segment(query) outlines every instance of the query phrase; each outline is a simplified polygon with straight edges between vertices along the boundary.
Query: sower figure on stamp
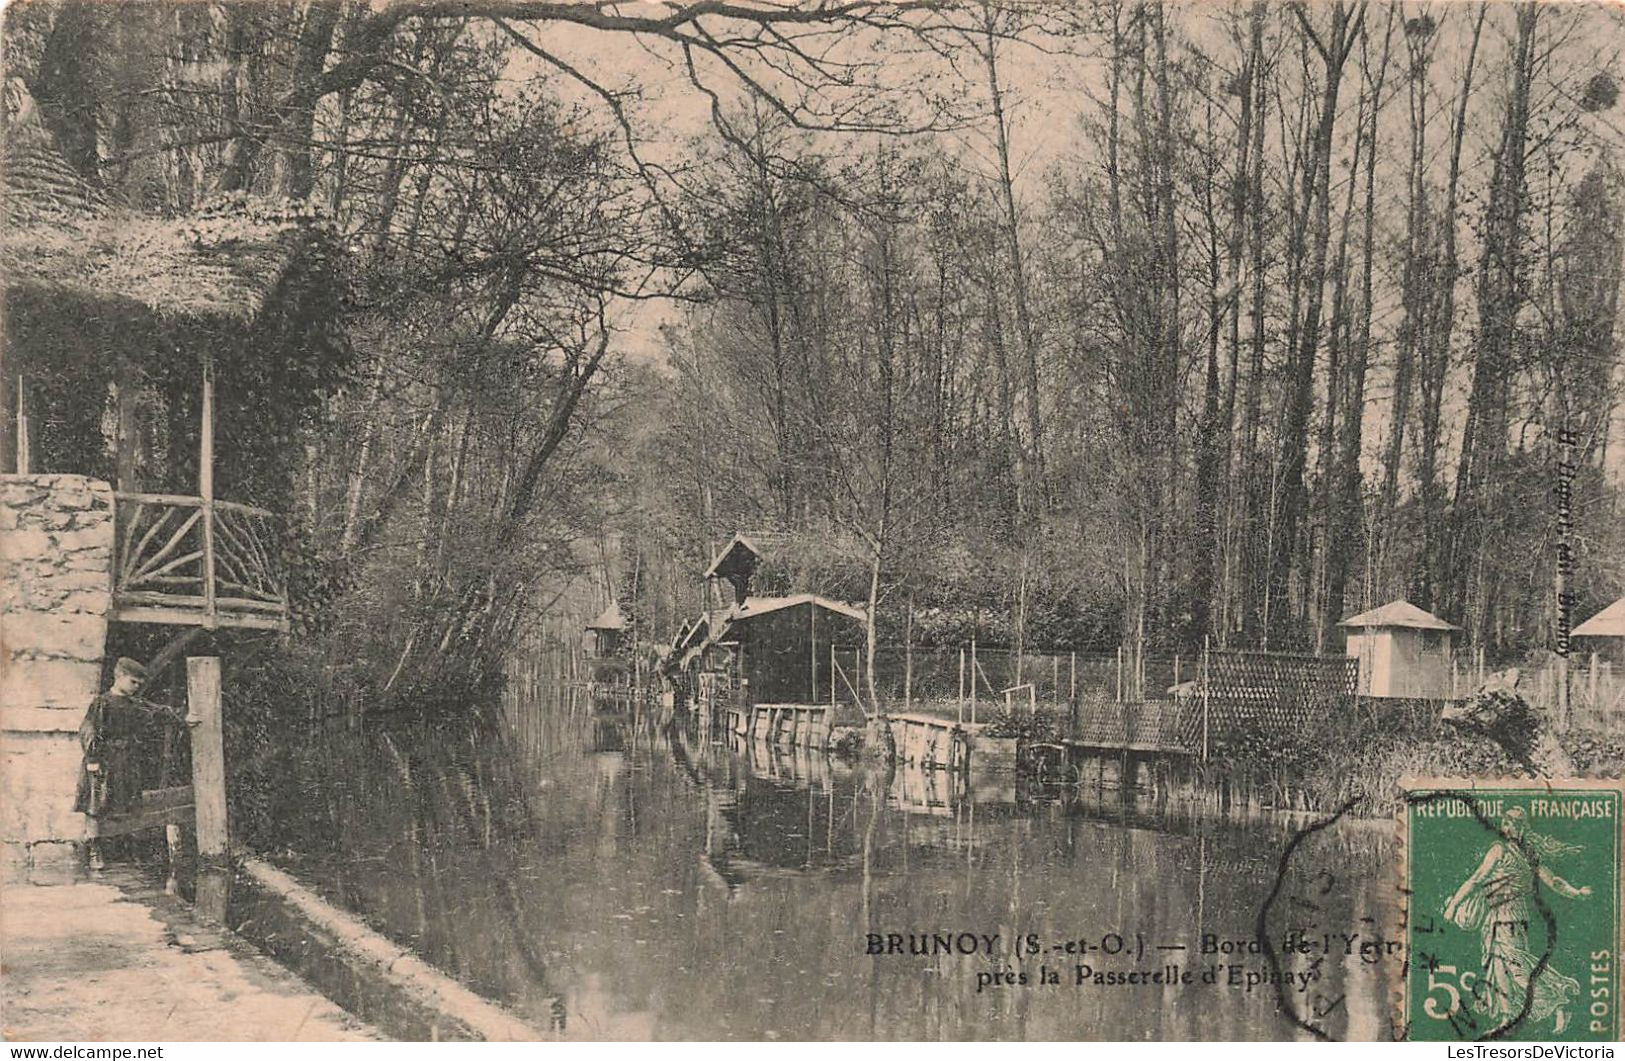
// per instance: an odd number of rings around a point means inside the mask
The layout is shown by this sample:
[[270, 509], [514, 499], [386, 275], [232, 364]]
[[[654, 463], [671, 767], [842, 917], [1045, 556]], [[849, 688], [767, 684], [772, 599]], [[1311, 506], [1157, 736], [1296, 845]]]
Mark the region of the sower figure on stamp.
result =
[[146, 676], [145, 667], [127, 656], [116, 661], [112, 686], [93, 701], [79, 730], [83, 759], [74, 810], [95, 817], [130, 809], [140, 798], [144, 781], [159, 767], [167, 729], [177, 724], [194, 725], [198, 722], [173, 706], [154, 703], [134, 695]]
[[1525, 811], [1514, 806], [1501, 819], [1501, 839], [1494, 842], [1475, 871], [1460, 886], [1443, 908], [1443, 915], [1460, 928], [1481, 933], [1482, 973], [1473, 994], [1483, 1013], [1503, 1024], [1521, 1016], [1532, 1025], [1552, 1018], [1554, 1034], [1562, 1034], [1569, 1019], [1568, 1007], [1579, 999], [1580, 985], [1575, 979], [1541, 963], [1530, 947], [1531, 921], [1538, 917], [1535, 901], [1537, 880], [1565, 898], [1577, 899], [1591, 895], [1590, 886], [1577, 887], [1553, 873], [1542, 861], [1579, 850], [1570, 845], [1528, 830]]

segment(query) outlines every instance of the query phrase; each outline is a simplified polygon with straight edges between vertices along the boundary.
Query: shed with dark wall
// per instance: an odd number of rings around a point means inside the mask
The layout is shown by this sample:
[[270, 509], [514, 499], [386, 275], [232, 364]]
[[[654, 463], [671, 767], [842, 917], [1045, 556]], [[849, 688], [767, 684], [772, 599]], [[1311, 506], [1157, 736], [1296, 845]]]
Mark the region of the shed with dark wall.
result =
[[738, 645], [751, 703], [826, 704], [831, 698], [832, 682], [837, 680], [831, 670], [830, 646], [849, 647], [863, 643], [865, 614], [859, 608], [810, 593], [779, 597], [750, 597], [729, 612], [725, 639]]

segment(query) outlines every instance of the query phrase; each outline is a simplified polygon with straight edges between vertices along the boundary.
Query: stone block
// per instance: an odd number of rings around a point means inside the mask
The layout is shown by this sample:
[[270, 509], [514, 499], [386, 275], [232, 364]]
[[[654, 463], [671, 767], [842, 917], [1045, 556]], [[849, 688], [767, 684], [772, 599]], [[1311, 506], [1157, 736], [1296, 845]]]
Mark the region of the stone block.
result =
[[70, 553], [90, 550], [111, 552], [113, 541], [112, 526], [110, 522], [105, 522], [98, 526], [92, 526], [74, 530], [65, 530], [56, 534], [56, 547], [59, 552]]
[[111, 608], [111, 595], [105, 592], [89, 591], [77, 591], [61, 595], [56, 606], [67, 612], [105, 615]]
[[86, 834], [85, 817], [73, 810], [82, 755], [77, 736], [65, 733], [20, 733], [0, 730], [0, 841], [34, 844], [43, 841], [82, 841]]
[[110, 595], [112, 591], [112, 580], [111, 571], [105, 567], [87, 566], [83, 568], [73, 567], [59, 571], [51, 577], [50, 582], [54, 589], [65, 591], [95, 590]]
[[83, 711], [98, 692], [101, 675], [101, 660], [77, 660], [19, 658], [6, 661], [0, 668], [0, 721], [4, 718], [4, 712], [24, 708], [62, 708]]
[[61, 658], [99, 662], [105, 650], [107, 621], [104, 615], [83, 613], [12, 612], [0, 615], [0, 644], [5, 650], [5, 661], [30, 658]]
[[51, 535], [42, 529], [17, 529], [7, 534], [0, 544], [0, 557], [13, 561], [52, 556], [56, 550]]

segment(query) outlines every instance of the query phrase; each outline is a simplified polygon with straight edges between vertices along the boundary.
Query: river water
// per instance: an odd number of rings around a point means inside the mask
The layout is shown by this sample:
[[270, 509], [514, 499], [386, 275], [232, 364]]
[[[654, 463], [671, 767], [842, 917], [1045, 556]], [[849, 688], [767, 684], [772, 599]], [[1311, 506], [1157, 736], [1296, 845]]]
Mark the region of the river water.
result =
[[274, 857], [302, 879], [449, 973], [561, 1038], [889, 1039], [1116, 1039], [1385, 1038], [1394, 1034], [1391, 993], [1403, 960], [1382, 944], [1399, 933], [1398, 868], [1388, 826], [1350, 820], [1307, 831], [1308, 819], [1227, 820], [1124, 800], [1116, 790], [1070, 786], [1028, 790], [998, 776], [952, 786], [944, 775], [711, 743], [654, 712], [591, 700], [578, 690], [556, 687], [506, 705], [497, 721], [376, 727], [332, 735], [320, 755], [304, 760], [273, 808], [283, 836]]

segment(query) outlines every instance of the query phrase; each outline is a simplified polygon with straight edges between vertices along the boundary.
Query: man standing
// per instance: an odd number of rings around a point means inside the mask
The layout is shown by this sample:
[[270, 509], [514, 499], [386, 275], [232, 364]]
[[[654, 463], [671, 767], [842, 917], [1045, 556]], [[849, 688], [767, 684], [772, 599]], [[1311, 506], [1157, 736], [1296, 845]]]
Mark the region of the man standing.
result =
[[146, 678], [146, 669], [135, 660], [124, 656], [115, 663], [112, 686], [91, 703], [79, 731], [84, 756], [74, 810], [94, 817], [131, 808], [140, 797], [147, 765], [160, 759], [165, 724], [179, 722], [194, 726], [197, 722], [172, 706], [153, 703], [134, 695]]

